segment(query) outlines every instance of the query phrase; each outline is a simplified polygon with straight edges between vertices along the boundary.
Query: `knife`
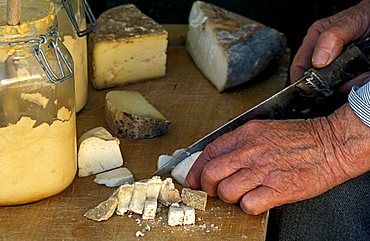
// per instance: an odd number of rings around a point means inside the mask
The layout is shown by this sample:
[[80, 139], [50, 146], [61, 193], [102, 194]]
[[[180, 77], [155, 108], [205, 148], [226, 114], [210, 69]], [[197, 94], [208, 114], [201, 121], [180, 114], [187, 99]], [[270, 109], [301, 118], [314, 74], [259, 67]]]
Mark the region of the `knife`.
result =
[[222, 135], [234, 130], [248, 121], [254, 119], [287, 119], [306, 118], [312, 116], [313, 111], [319, 110], [323, 103], [335, 94], [335, 90], [338, 85], [346, 82], [365, 72], [370, 71], [370, 35], [363, 39], [346, 47], [344, 50], [331, 64], [324, 68], [313, 68], [307, 71], [299, 80], [265, 100], [236, 117], [186, 148], [180, 151], [152, 175], [165, 176], [171, 173], [172, 169], [187, 157], [196, 152], [204, 150], [205, 147]]

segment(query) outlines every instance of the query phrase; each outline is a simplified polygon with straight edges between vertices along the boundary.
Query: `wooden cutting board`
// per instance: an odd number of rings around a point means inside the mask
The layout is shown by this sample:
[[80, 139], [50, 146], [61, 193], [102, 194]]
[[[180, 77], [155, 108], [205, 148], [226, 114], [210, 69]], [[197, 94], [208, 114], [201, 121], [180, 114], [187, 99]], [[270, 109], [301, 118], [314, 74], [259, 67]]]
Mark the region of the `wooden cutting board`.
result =
[[[84, 213], [109, 197], [115, 189], [95, 184], [92, 177], [77, 178], [64, 192], [44, 200], [32, 204], [10, 207], [0, 207], [0, 241], [9, 240], [166, 240], [265, 240], [268, 217], [268, 212], [255, 216], [247, 215], [236, 205], [231, 205], [224, 203], [217, 198], [209, 198], [206, 211], [197, 211], [196, 225], [172, 227], [167, 226], [166, 219], [167, 211], [164, 207], [156, 219], [148, 222], [141, 219], [139, 215], [125, 216], [119, 216], [115, 215], [108, 220], [98, 223], [84, 218]], [[124, 165], [132, 171], [136, 180], [149, 178], [155, 170], [158, 156], [162, 154], [170, 154], [177, 149], [186, 147], [216, 128], [283, 88], [286, 84], [289, 60], [288, 52], [274, 71], [257, 82], [229, 92], [219, 93], [201, 73], [192, 62], [184, 47], [172, 43], [168, 50], [167, 73], [165, 77], [150, 81], [114, 88], [115, 89], [134, 90], [138, 91], [165, 116], [172, 122], [170, 126], [169, 133], [164, 136], [145, 140], [121, 140], [121, 149], [124, 159]], [[104, 100], [107, 90], [97, 91], [90, 86], [88, 104], [78, 115], [77, 122], [78, 136], [95, 127], [101, 126], [108, 128], [104, 120]], [[144, 224], [149, 224], [152, 229], [143, 237], [136, 238], [135, 233], [143, 228]]]

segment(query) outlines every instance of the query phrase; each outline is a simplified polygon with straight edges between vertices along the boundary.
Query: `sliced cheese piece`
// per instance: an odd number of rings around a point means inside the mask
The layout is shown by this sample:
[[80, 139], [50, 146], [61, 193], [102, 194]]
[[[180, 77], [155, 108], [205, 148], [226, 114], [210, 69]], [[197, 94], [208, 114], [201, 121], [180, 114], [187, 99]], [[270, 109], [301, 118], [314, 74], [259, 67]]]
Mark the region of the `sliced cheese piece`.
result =
[[162, 183], [162, 181], [160, 177], [159, 176], [155, 176], [151, 178], [153, 179], [148, 180], [147, 189], [146, 197], [149, 198], [155, 198], [157, 200], [161, 189]]
[[183, 223], [184, 225], [188, 225], [195, 224], [195, 211], [194, 207], [187, 206], [185, 205], [181, 205], [181, 207], [184, 211], [184, 216]]
[[128, 211], [128, 209], [133, 193], [134, 189], [134, 185], [132, 184], [124, 184], [118, 188], [118, 191], [116, 195], [118, 199], [118, 203], [116, 211], [117, 216], [118, 215], [122, 215]]
[[144, 14], [132, 4], [127, 4], [112, 8], [102, 13], [97, 20], [97, 26], [92, 34], [92, 83], [95, 88], [100, 89], [112, 87], [118, 85], [123, 85], [143, 80], [152, 79], [164, 76], [166, 71], [166, 62], [167, 38], [168, 34], [166, 30], [152, 19]]
[[147, 187], [147, 182], [145, 181], [139, 181], [134, 183], [134, 189], [132, 197], [129, 205], [128, 210], [138, 214], [143, 214], [143, 212], [145, 204]]
[[206, 207], [207, 199], [207, 193], [203, 191], [198, 190], [194, 190], [187, 188], [183, 188], [181, 194], [182, 201], [185, 205], [193, 207], [196, 209], [204, 211]]
[[147, 197], [145, 201], [144, 209], [142, 217], [144, 219], [154, 219], [156, 214], [157, 206], [157, 198], [153, 197]]
[[172, 180], [172, 178], [166, 178], [162, 183], [161, 190], [160, 188], [160, 193], [158, 199], [159, 202], [166, 206], [168, 206], [175, 203], [179, 203], [181, 200], [180, 194], [178, 190], [176, 189]]
[[168, 217], [168, 225], [171, 226], [183, 225], [184, 217], [184, 212], [183, 208], [180, 207], [176, 205], [174, 206], [171, 205], [169, 208]]
[[92, 209], [86, 212], [84, 215], [87, 218], [98, 222], [102, 221], [107, 220], [112, 216], [118, 204], [118, 200], [116, 197], [112, 196], [109, 199], [99, 204], [99, 205]]
[[171, 175], [179, 184], [184, 185], [186, 177], [190, 169], [196, 160], [202, 152], [203, 151], [199, 151], [194, 153], [188, 157], [186, 158], [181, 162], [172, 170]]
[[107, 130], [102, 127], [98, 127], [88, 131], [83, 135], [79, 138], [78, 163], [78, 176], [81, 177], [87, 176], [116, 168], [122, 166], [123, 160], [119, 144], [121, 144], [119, 140], [111, 135]]
[[109, 171], [97, 174], [94, 180], [95, 183], [99, 184], [103, 184], [109, 187], [115, 187], [120, 186], [126, 183], [130, 184], [134, 183], [134, 179], [133, 175], [130, 170], [124, 167], [119, 168], [115, 169]]
[[228, 88], [233, 87], [248, 82], [258, 75], [270, 65], [280, 59], [286, 48], [286, 39], [284, 35], [276, 30], [250, 19], [205, 2], [199, 1], [195, 1], [192, 6], [189, 17], [189, 27], [186, 47], [195, 64], [217, 89], [220, 92]]
[[126, 137], [133, 139], [152, 138], [157, 136], [167, 134], [170, 122], [143, 97], [139, 92], [133, 91], [122, 91], [118, 90], [116, 91], [110, 91], [106, 94], [105, 111], [105, 117], [108, 125], [114, 133], [123, 138]]

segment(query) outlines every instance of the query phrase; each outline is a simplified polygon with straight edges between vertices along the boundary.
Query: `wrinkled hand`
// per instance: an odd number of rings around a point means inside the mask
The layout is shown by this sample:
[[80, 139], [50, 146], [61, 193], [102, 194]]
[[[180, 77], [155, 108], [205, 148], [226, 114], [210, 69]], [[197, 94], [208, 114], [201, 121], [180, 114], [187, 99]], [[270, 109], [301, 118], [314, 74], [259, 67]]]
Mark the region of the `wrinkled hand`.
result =
[[[294, 58], [290, 70], [290, 77], [292, 82], [294, 82], [303, 75], [304, 72], [313, 67], [321, 68], [326, 66], [334, 60], [341, 52], [344, 46], [348, 43], [364, 36], [370, 32], [370, 0], [364, 0], [358, 4], [358, 5], [338, 13], [330, 17], [316, 21], [309, 29], [306, 36], [303, 41]], [[342, 92], [348, 92], [351, 87], [355, 85], [360, 86], [370, 78], [370, 71], [358, 77], [340, 88]]]
[[370, 129], [361, 122], [347, 104], [328, 117], [309, 120], [298, 120], [276, 121], [272, 120], [258, 121], [250, 121], [233, 132], [225, 134], [206, 147], [191, 169], [186, 179], [186, 185], [194, 189], [202, 189], [212, 196], [218, 195], [222, 200], [228, 203], [235, 203], [240, 202], [241, 208], [247, 213], [256, 215], [276, 206], [316, 196], [345, 181], [362, 174], [370, 169]]

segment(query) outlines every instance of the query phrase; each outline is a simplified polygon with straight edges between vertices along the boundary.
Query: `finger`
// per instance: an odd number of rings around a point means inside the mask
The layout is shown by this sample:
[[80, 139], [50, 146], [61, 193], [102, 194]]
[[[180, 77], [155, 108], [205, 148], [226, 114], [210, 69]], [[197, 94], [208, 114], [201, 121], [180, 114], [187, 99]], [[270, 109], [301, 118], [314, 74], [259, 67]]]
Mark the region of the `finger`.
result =
[[184, 186], [189, 187], [193, 189], [200, 189], [201, 187], [200, 179], [202, 171], [204, 167], [208, 162], [214, 158], [224, 154], [230, 151], [235, 148], [238, 142], [236, 133], [231, 132], [225, 134], [207, 146], [200, 156], [197, 159], [189, 171], [185, 180]]
[[253, 215], [257, 215], [262, 213], [278, 205], [280, 205], [284, 203], [283, 197], [280, 193], [273, 189], [269, 187], [265, 186], [260, 186], [252, 190], [244, 195], [240, 202], [240, 205], [243, 211], [249, 214]]
[[217, 193], [220, 199], [227, 203], [237, 203], [242, 197], [245, 193], [250, 191], [260, 185], [263, 181], [263, 177], [262, 173], [257, 170], [253, 169], [242, 169], [237, 172], [221, 181], [217, 188]]
[[[239, 171], [241, 169], [249, 169], [253, 168], [252, 161], [252, 153], [263, 153], [260, 146], [256, 146], [252, 148], [247, 147], [242, 149], [237, 149], [211, 160], [205, 165], [201, 175], [201, 186], [203, 190], [207, 192], [211, 196], [217, 196], [217, 187], [220, 182], [224, 179]], [[260, 158], [256, 154], [253, 158]]]
[[300, 78], [304, 73], [305, 72], [312, 67], [311, 60], [313, 51], [314, 51], [316, 44], [317, 41], [319, 37], [320, 33], [319, 31], [315, 29], [310, 29], [312, 30], [309, 30], [303, 41], [301, 46], [298, 50], [292, 62], [292, 64], [290, 68], [290, 76], [291, 82], [294, 82]]
[[321, 68], [326, 66], [330, 63], [339, 55], [343, 48], [345, 44], [351, 41], [350, 35], [343, 33], [343, 31], [339, 29], [334, 27], [322, 33], [319, 38], [316, 45], [312, 58], [312, 64], [314, 67]]
[[351, 88], [354, 86], [361, 86], [365, 84], [370, 81], [370, 72], [366, 72], [358, 76], [352, 80], [346, 83], [339, 87], [338, 91], [341, 93], [346, 93], [346, 94], [350, 92]]

